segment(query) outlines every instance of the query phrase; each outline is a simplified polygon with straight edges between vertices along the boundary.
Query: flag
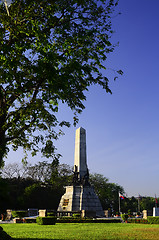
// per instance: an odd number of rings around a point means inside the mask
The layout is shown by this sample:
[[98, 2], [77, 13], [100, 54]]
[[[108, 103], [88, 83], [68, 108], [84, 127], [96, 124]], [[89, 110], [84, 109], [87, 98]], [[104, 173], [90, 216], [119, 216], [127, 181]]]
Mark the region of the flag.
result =
[[139, 200], [142, 200], [142, 197], [139, 193], [139, 198], [138, 196]]
[[119, 194], [120, 199], [124, 199], [124, 196], [120, 194], [120, 191]]
[[158, 203], [157, 198], [155, 193], [155, 199], [156, 205]]

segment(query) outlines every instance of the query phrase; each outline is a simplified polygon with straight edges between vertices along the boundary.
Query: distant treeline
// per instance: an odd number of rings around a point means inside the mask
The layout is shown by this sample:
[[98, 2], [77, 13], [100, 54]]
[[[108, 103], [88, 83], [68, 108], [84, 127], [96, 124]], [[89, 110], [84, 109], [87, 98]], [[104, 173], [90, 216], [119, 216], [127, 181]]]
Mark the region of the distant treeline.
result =
[[[0, 186], [0, 212], [4, 211], [7, 209], [26, 209], [30, 208], [47, 209], [52, 209], [56, 210], [58, 206], [61, 197], [65, 191], [65, 186], [72, 184], [73, 172], [73, 167], [66, 164], [59, 164], [58, 161], [54, 161], [51, 163], [44, 161], [38, 163], [34, 165], [14, 163], [6, 165], [1, 171]], [[124, 195], [124, 190], [122, 186], [114, 183], [110, 183], [107, 178], [100, 174], [94, 173], [96, 174], [90, 174], [90, 182], [94, 187], [95, 191], [99, 197], [101, 203], [104, 210], [109, 209], [113, 215], [117, 213], [119, 208], [119, 192]], [[121, 200], [121, 212], [136, 212], [139, 210], [141, 211], [145, 209], [150, 210], [155, 206], [156, 199], [149, 197], [143, 197], [139, 199], [134, 197], [128, 198], [125, 197], [124, 200]]]

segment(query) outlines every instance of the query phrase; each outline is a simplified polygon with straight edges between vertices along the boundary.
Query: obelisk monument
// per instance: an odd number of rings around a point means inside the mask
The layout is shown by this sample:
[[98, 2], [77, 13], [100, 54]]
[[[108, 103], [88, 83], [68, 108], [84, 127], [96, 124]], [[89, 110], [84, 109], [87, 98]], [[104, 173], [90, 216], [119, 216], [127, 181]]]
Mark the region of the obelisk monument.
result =
[[74, 171], [72, 185], [70, 186], [66, 186], [66, 192], [62, 197], [59, 204], [58, 211], [64, 211], [62, 212], [71, 211], [77, 211], [82, 212], [80, 211], [84, 210], [91, 213], [95, 213], [95, 216], [102, 217], [104, 217], [104, 213], [100, 202], [98, 197], [95, 193], [93, 187], [90, 185], [89, 180], [89, 173], [87, 165], [86, 143], [86, 133], [85, 129], [81, 128], [76, 129], [75, 146], [75, 150], [74, 167]]
[[75, 149], [74, 166], [74, 171], [75, 171], [79, 172], [79, 176], [80, 180], [86, 173], [87, 175], [87, 165], [86, 144], [86, 133], [85, 129], [81, 128], [79, 128], [76, 130], [75, 145]]

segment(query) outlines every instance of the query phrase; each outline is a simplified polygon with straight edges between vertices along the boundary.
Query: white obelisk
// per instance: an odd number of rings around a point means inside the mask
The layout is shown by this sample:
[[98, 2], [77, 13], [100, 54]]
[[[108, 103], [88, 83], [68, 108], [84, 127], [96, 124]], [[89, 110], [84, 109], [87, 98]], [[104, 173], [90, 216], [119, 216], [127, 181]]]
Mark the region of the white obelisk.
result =
[[80, 179], [87, 174], [87, 162], [86, 145], [86, 130], [81, 127], [76, 130], [75, 144], [75, 148], [74, 163], [74, 171], [80, 172], [79, 173], [79, 177]]
[[74, 172], [73, 181], [71, 186], [66, 186], [66, 192], [61, 198], [58, 209], [59, 213], [64, 212], [72, 212], [76, 211], [80, 212], [83, 211], [87, 212], [87, 215], [90, 216], [95, 217], [93, 216], [103, 217], [105, 216], [100, 202], [98, 197], [94, 191], [94, 189], [89, 182], [89, 172], [87, 167], [86, 146], [86, 130], [81, 127], [76, 130], [75, 143], [75, 147], [74, 168]]

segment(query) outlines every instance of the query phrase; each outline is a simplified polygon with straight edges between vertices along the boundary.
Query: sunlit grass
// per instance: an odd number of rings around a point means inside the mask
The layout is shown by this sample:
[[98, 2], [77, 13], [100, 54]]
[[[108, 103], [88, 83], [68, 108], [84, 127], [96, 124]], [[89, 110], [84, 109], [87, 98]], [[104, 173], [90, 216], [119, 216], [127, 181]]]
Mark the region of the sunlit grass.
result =
[[43, 226], [35, 224], [5, 224], [1, 225], [6, 232], [15, 239], [18, 240], [31, 239], [29, 240], [61, 239], [65, 239], [84, 240], [89, 239], [93, 240], [96, 239], [100, 240], [109, 239], [119, 239], [123, 240], [130, 239], [137, 239], [135, 240], [144, 239], [150, 240], [153, 239], [159, 239], [159, 225], [137, 224], [110, 223], [58, 223], [55, 225], [43, 225]]

